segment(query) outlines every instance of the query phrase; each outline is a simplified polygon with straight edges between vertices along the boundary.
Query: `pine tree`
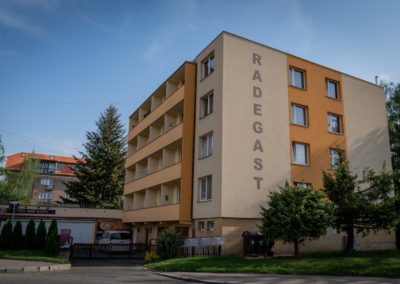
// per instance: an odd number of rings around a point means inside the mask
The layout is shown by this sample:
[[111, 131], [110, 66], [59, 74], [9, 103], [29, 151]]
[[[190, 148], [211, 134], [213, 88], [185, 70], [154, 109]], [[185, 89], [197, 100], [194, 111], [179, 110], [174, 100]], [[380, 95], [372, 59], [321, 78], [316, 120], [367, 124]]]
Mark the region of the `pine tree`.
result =
[[18, 250], [20, 250], [24, 248], [24, 244], [22, 230], [22, 226], [20, 221], [17, 221], [14, 227], [13, 232], [13, 249]]
[[80, 152], [82, 158], [77, 164], [76, 174], [77, 180], [66, 183], [66, 191], [71, 199], [62, 199], [66, 203], [75, 203], [106, 208], [121, 208], [122, 204], [122, 197], [125, 173], [124, 166], [126, 151], [126, 140], [125, 131], [121, 122], [117, 109], [111, 105], [101, 115], [96, 124], [97, 130], [86, 133], [87, 142], [84, 144], [85, 152]]
[[58, 236], [57, 232], [53, 229], [54, 230], [49, 230], [49, 233], [47, 238], [46, 247], [48, 256], [53, 257], [54, 257], [58, 256], [59, 252]]
[[28, 224], [26, 229], [25, 236], [25, 247], [29, 250], [33, 250], [35, 247], [35, 237], [36, 233], [35, 228], [35, 224], [34, 220], [31, 219]]
[[56, 220], [52, 220], [51, 224], [50, 225], [48, 230], [47, 237], [48, 238], [50, 234], [54, 231], [58, 236], [58, 227], [57, 222]]
[[35, 248], [39, 250], [43, 250], [46, 249], [46, 231], [45, 222], [42, 220], [41, 220], [38, 226], [36, 234], [35, 243]]
[[12, 240], [13, 230], [11, 221], [9, 220], [3, 227], [1, 233], [0, 243], [1, 249], [6, 250], [12, 249], [13, 244]]
[[359, 233], [364, 236], [371, 231], [386, 230], [392, 229], [395, 225], [398, 219], [395, 209], [396, 196], [394, 195], [393, 176], [391, 172], [386, 171], [385, 167], [378, 173], [370, 169], [364, 169], [361, 179], [354, 174], [352, 174], [348, 163], [341, 159], [339, 165], [337, 165], [332, 173], [323, 172], [323, 183], [325, 192], [334, 205], [333, 211], [334, 219], [334, 225], [339, 232], [344, 231], [347, 235], [346, 252], [351, 253], [354, 249], [354, 243], [355, 233]]

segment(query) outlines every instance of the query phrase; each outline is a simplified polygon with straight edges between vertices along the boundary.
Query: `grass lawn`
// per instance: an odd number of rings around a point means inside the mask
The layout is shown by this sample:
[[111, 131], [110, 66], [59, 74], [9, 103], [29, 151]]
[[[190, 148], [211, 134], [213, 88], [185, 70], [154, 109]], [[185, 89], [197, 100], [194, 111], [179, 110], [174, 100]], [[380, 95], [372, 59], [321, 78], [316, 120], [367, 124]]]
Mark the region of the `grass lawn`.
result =
[[208, 272], [229, 272], [252, 273], [287, 274], [312, 275], [368, 276], [385, 277], [400, 277], [400, 252], [396, 251], [382, 251], [380, 252], [360, 252], [351, 256], [347, 256], [340, 252], [311, 254], [303, 255], [299, 258], [291, 257], [271, 257], [260, 259], [247, 259], [240, 256], [198, 257], [179, 259], [173, 259], [145, 265], [147, 268], [163, 271]]
[[70, 262], [69, 261], [63, 258], [57, 257], [48, 257], [46, 251], [34, 250], [18, 250], [14, 251], [8, 250], [0, 250], [0, 259], [8, 259], [21, 260], [36, 261], [40, 261], [58, 263], [68, 264]]

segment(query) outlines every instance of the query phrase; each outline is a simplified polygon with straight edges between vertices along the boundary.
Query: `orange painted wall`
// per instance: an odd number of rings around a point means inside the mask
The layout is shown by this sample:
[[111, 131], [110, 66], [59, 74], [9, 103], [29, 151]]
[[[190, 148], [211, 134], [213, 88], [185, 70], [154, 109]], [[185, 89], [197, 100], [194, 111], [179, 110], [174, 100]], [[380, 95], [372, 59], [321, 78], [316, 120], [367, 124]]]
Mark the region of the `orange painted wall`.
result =
[[[302, 182], [311, 183], [316, 188], [322, 188], [322, 172], [331, 170], [329, 154], [330, 148], [339, 148], [347, 152], [345, 136], [346, 130], [343, 120], [344, 112], [342, 90], [341, 77], [340, 73], [293, 56], [288, 55], [288, 78], [289, 112], [291, 115], [291, 104], [296, 104], [303, 105], [308, 107], [308, 127], [304, 127], [290, 124], [290, 136], [291, 142], [301, 142], [309, 145], [309, 165], [297, 165], [292, 163], [291, 168], [291, 174], [292, 182]], [[305, 71], [305, 90], [294, 87], [290, 85], [289, 67], [295, 67]], [[342, 130], [342, 134], [336, 134], [328, 132], [328, 113], [334, 113], [342, 116], [341, 122]], [[326, 82], [327, 78], [339, 82], [339, 100], [335, 100], [327, 97]], [[292, 145], [290, 145], [291, 159], [292, 157]]]
[[179, 218], [179, 222], [185, 224], [191, 224], [192, 218], [192, 199], [193, 159], [194, 131], [195, 109], [196, 65], [191, 63], [185, 63], [185, 83], [184, 106], [183, 131], [182, 146], [181, 190], [180, 191]]

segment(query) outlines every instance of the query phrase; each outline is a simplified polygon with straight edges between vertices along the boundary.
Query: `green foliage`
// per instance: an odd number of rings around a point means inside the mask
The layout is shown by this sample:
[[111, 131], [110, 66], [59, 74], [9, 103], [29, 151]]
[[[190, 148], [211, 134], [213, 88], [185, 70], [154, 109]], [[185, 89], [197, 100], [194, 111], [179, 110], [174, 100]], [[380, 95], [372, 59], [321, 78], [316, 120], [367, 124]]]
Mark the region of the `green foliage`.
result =
[[35, 234], [36, 236], [35, 224], [34, 220], [31, 219], [28, 224], [26, 229], [25, 236], [25, 246], [26, 248], [31, 250], [35, 248]]
[[174, 258], [178, 256], [180, 246], [182, 245], [182, 241], [180, 237], [176, 232], [174, 228], [170, 227], [161, 232], [159, 236], [158, 235], [156, 250], [157, 253], [161, 259], [167, 259]]
[[20, 221], [17, 221], [14, 226], [13, 233], [12, 244], [13, 242], [13, 249], [19, 250], [24, 248], [24, 242], [22, 230], [22, 226]]
[[43, 250], [46, 249], [46, 231], [45, 222], [42, 220], [41, 220], [38, 226], [36, 234], [35, 243], [35, 248], [39, 250]]
[[49, 236], [53, 231], [56, 232], [57, 236], [58, 234], [58, 229], [57, 220], [52, 220], [51, 224], [50, 225], [47, 233], [47, 237], [49, 237]]
[[160, 256], [155, 252], [146, 252], [144, 261], [146, 262], [144, 263], [151, 263], [156, 262], [160, 260]]
[[11, 249], [12, 249], [13, 245], [12, 239], [13, 233], [13, 229], [11, 221], [9, 220], [3, 227], [1, 233], [0, 246], [1, 246], [0, 248], [4, 250]]
[[82, 161], [77, 163], [76, 175], [78, 180], [66, 183], [67, 193], [71, 198], [62, 200], [66, 203], [76, 203], [105, 208], [121, 208], [122, 202], [121, 198], [123, 191], [125, 170], [124, 166], [126, 151], [126, 142], [125, 131], [121, 122], [117, 109], [111, 105], [101, 115], [96, 124], [98, 130], [86, 133], [87, 142], [84, 144], [85, 152], [81, 152], [82, 157]]
[[53, 230], [49, 230], [49, 234], [47, 238], [46, 248], [47, 250], [48, 256], [53, 257], [54, 257], [58, 256], [59, 252], [59, 247], [57, 230], [56, 232], [53, 228]]
[[393, 174], [389, 172], [383, 167], [382, 171], [378, 173], [370, 169], [365, 169], [361, 179], [351, 173], [348, 163], [342, 160], [332, 173], [323, 172], [323, 178], [324, 190], [334, 205], [333, 211], [334, 215], [334, 226], [340, 231], [347, 233], [347, 240], [346, 251], [351, 253], [354, 249], [354, 231], [365, 235], [371, 231], [377, 231], [381, 229], [389, 229], [393, 228], [398, 220], [398, 217], [394, 209], [396, 200], [393, 187]]
[[13, 259], [20, 260], [35, 261], [39, 261], [57, 263], [69, 263], [69, 261], [64, 258], [60, 257], [60, 258], [49, 257], [48, 258], [47, 251], [39, 250], [11, 250], [13, 251], [6, 250], [2, 250], [4, 251], [0, 251], [0, 258], [3, 259]]
[[262, 224], [260, 228], [269, 241], [278, 240], [294, 244], [295, 255], [299, 256], [299, 244], [306, 238], [313, 239], [317, 239], [325, 234], [326, 230], [331, 224], [331, 208], [330, 203], [322, 191], [311, 188], [301, 188], [285, 185], [285, 187], [280, 187], [279, 191], [271, 192], [269, 196], [268, 208], [261, 207]]
[[39, 161], [28, 157], [23, 163], [21, 167], [18, 171], [14, 170], [13, 171], [5, 169], [2, 165], [5, 159], [4, 153], [4, 149], [0, 136], [0, 200], [8, 201], [11, 200], [20, 201], [26, 204], [30, 203], [29, 193], [32, 187], [32, 185], [37, 175], [37, 170]]

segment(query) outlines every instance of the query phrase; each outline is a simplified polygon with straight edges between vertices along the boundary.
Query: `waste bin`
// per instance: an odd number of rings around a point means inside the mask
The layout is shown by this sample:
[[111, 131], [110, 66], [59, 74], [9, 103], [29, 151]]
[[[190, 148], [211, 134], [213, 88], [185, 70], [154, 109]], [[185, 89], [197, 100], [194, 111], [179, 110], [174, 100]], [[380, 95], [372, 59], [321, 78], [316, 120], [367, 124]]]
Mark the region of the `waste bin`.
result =
[[264, 236], [264, 235], [259, 232], [252, 232], [246, 231], [242, 233], [243, 242], [244, 246], [244, 256], [258, 256], [262, 255], [273, 256], [273, 250], [274, 242], [269, 242], [268, 244]]

